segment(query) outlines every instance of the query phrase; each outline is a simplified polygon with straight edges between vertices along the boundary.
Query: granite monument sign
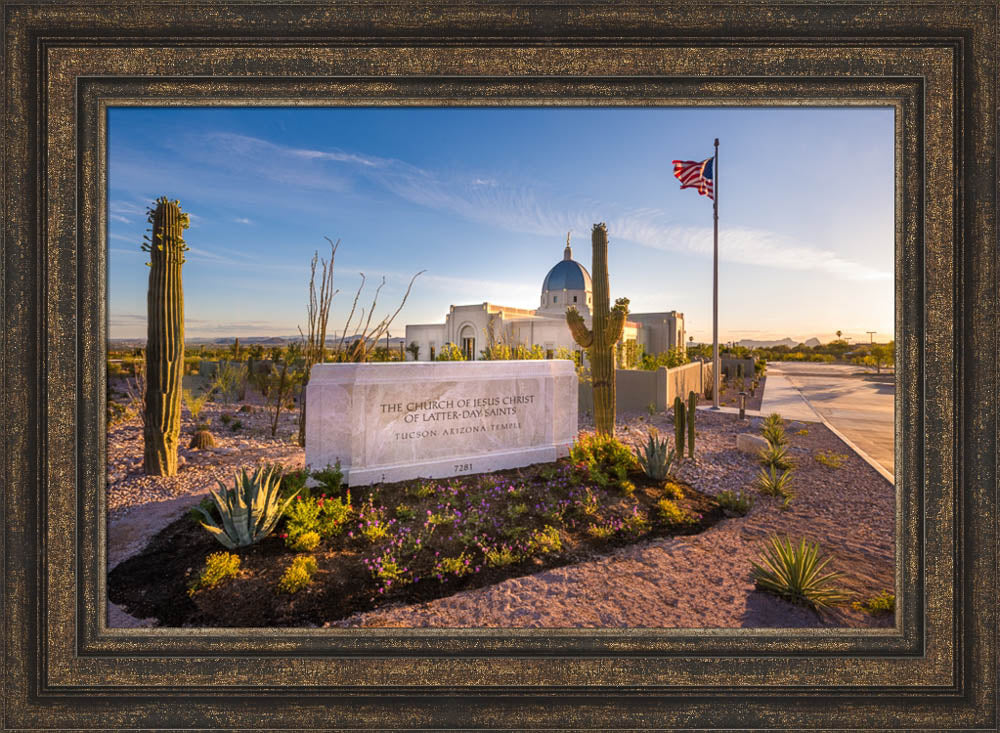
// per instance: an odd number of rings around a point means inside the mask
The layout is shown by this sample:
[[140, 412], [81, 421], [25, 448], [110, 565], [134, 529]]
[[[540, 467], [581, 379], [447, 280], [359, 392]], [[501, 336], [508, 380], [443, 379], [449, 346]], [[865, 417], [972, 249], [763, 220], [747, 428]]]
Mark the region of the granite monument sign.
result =
[[399, 362], [352, 364], [320, 364], [313, 367], [307, 389], [306, 463], [315, 470], [339, 461], [346, 480], [352, 486], [419, 477], [434, 478], [491, 471], [549, 461], [567, 455], [577, 433], [578, 391], [574, 362], [564, 360], [529, 360], [523, 361], [431, 362]]

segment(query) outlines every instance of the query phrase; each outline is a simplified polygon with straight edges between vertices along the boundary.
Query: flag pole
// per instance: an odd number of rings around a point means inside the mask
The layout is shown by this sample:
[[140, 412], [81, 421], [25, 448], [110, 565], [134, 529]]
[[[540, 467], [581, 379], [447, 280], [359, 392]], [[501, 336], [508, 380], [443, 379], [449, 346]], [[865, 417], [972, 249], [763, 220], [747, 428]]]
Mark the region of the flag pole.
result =
[[713, 183], [714, 252], [713, 265], [713, 377], [714, 381], [713, 394], [713, 409], [720, 409], [719, 395], [720, 387], [720, 358], [718, 336], [718, 192], [719, 188], [718, 181], [718, 153], [719, 141], [717, 137], [714, 141]]

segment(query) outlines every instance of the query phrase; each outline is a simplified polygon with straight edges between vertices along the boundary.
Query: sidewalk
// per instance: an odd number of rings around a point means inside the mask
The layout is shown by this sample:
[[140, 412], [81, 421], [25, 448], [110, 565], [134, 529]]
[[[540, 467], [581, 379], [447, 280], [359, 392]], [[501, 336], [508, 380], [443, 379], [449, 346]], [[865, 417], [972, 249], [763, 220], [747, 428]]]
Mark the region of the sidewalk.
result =
[[787, 378], [777, 370], [769, 368], [767, 374], [763, 399], [759, 413], [765, 416], [776, 412], [785, 419], [813, 422], [823, 422], [822, 419]]

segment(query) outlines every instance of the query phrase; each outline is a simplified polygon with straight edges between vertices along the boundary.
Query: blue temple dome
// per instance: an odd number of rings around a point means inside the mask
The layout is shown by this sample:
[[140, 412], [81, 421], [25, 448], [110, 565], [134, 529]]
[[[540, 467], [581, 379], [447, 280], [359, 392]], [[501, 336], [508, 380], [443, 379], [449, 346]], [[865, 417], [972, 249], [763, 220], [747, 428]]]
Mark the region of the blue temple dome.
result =
[[549, 271], [543, 283], [543, 291], [580, 290], [592, 291], [592, 283], [590, 274], [584, 266], [572, 259], [572, 253], [568, 242], [564, 252], [564, 258]]

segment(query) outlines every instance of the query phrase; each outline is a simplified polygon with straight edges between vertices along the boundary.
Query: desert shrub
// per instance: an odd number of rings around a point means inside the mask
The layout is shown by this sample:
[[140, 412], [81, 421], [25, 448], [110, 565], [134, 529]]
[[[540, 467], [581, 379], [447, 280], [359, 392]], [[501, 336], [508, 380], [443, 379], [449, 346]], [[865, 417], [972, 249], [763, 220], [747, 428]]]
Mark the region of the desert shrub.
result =
[[433, 483], [429, 482], [421, 482], [407, 488], [407, 494], [415, 498], [428, 498], [434, 495], [435, 491], [435, 487]]
[[395, 516], [402, 522], [408, 522], [415, 518], [416, 512], [411, 506], [404, 504], [399, 504], [395, 509]]
[[506, 545], [500, 545], [502, 546], [489, 548], [485, 551], [484, 556], [486, 565], [492, 567], [501, 567], [511, 565], [518, 562], [522, 559], [519, 553], [515, 552], [510, 546]]
[[242, 429], [243, 425], [242, 421], [238, 420], [234, 420], [230, 425], [231, 432], [237, 432]]
[[345, 524], [353, 513], [349, 492], [346, 499], [328, 497], [324, 495], [318, 498], [300, 498], [289, 505], [285, 512], [286, 520], [286, 533], [290, 541], [294, 542], [303, 534], [314, 532], [324, 539], [340, 534]]
[[218, 552], [210, 555], [206, 558], [205, 565], [198, 576], [191, 584], [188, 589], [188, 595], [192, 596], [200, 590], [213, 588], [225, 581], [237, 576], [240, 566], [240, 559], [237, 555], [226, 552]]
[[651, 428], [648, 433], [647, 442], [638, 452], [637, 459], [639, 465], [647, 476], [658, 481], [666, 479], [675, 458], [675, 452], [666, 439], [661, 439], [658, 432], [655, 428]]
[[628, 471], [637, 466], [637, 460], [631, 449], [615, 437], [595, 434], [583, 438], [575, 443], [571, 449], [570, 456], [575, 463], [586, 466], [590, 479], [602, 489], [606, 489], [614, 482], [625, 482]]
[[716, 495], [716, 500], [720, 507], [726, 511], [741, 516], [745, 516], [749, 511], [753, 504], [753, 500], [752, 496], [738, 492], [734, 492], [730, 490], [725, 490]]
[[543, 529], [534, 531], [531, 536], [528, 543], [529, 551], [533, 554], [537, 553], [542, 554], [552, 552], [559, 552], [562, 548], [562, 544], [558, 529], [547, 524]]
[[310, 490], [306, 489], [305, 484], [308, 478], [308, 472], [302, 469], [286, 472], [283, 465], [279, 463], [268, 464], [270, 468], [279, 472], [282, 476], [280, 490], [283, 499], [295, 496], [301, 496], [305, 499], [312, 495]]
[[295, 593], [310, 583], [314, 574], [319, 567], [314, 557], [306, 555], [300, 555], [295, 558], [279, 580], [278, 591], [291, 594]]
[[664, 493], [667, 498], [675, 500], [680, 500], [684, 498], [684, 491], [682, 485], [672, 480], [667, 480], [663, 486]]
[[135, 415], [135, 412], [128, 407], [110, 399], [107, 402], [107, 426], [111, 427], [121, 423], [125, 422]]
[[232, 415], [228, 414], [222, 414], [220, 417], [220, 421], [225, 425], [230, 425], [233, 419]]
[[808, 428], [802, 428], [796, 432], [796, 435], [805, 436], [809, 434], [809, 432]]
[[884, 591], [864, 601], [852, 603], [852, 607], [858, 610], [863, 610], [873, 615], [881, 615], [890, 614], [895, 612], [895, 595], [888, 591]]
[[212, 389], [218, 391], [226, 404], [230, 404], [236, 396], [241, 384], [245, 382], [248, 376], [246, 364], [226, 360], [219, 363], [212, 384]]
[[765, 549], [760, 563], [752, 562], [754, 581], [758, 588], [778, 595], [792, 602], [815, 608], [824, 608], [845, 602], [848, 598], [842, 591], [832, 588], [828, 585], [839, 578], [841, 574], [834, 572], [823, 573], [830, 558], [821, 558], [819, 546], [801, 539], [796, 547], [791, 540], [772, 536]]
[[671, 526], [684, 527], [694, 526], [698, 523], [698, 519], [688, 511], [670, 499], [664, 498], [657, 503], [657, 508], [662, 519]]
[[592, 524], [588, 526], [586, 530], [587, 534], [595, 539], [601, 540], [606, 539], [614, 535], [616, 529], [608, 522], [600, 524]]
[[319, 483], [321, 490], [332, 495], [339, 494], [342, 488], [343, 474], [340, 461], [338, 459], [333, 466], [327, 465], [325, 468], [313, 471], [310, 475]]
[[832, 451], [818, 451], [812, 456], [816, 461], [827, 468], [836, 469], [841, 468], [848, 459], [848, 455], [836, 453]]
[[211, 394], [211, 391], [207, 391], [196, 397], [191, 389], [183, 389], [182, 394], [184, 403], [188, 410], [192, 418], [195, 422], [199, 421], [201, 413]]
[[778, 445], [770, 443], [768, 448], [761, 451], [758, 455], [759, 460], [762, 465], [784, 471], [791, 469], [794, 465], [789, 455], [788, 447], [785, 445]]
[[440, 361], [466, 361], [465, 356], [461, 349], [456, 345], [449, 342], [442, 346], [440, 352], [436, 355], [435, 360]]
[[463, 551], [457, 556], [452, 556], [440, 558], [435, 564], [434, 569], [434, 573], [443, 581], [443, 576], [450, 575], [457, 577], [462, 577], [472, 572], [472, 557]]
[[245, 404], [239, 408], [237, 412], [242, 413], [247, 413], [252, 414], [254, 411], [254, 409], [251, 405]]
[[286, 539], [286, 543], [289, 548], [295, 551], [311, 551], [317, 548], [320, 544], [321, 538], [318, 532], [314, 531], [308, 531], [295, 535], [294, 540], [290, 534]]

